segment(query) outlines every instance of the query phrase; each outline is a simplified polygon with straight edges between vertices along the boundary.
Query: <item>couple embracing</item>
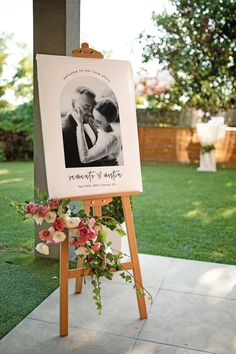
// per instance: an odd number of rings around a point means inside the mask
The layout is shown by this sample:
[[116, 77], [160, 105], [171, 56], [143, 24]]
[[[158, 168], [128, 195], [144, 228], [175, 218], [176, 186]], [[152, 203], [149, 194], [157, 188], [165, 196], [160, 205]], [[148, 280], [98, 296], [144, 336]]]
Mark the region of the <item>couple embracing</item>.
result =
[[96, 95], [93, 91], [86, 87], [78, 87], [75, 91], [75, 97], [72, 99], [71, 110], [66, 117], [62, 118], [62, 126], [65, 160], [66, 168], [85, 167], [113, 166], [118, 165], [118, 159], [121, 149], [121, 141], [119, 136], [114, 131], [111, 125], [113, 123], [118, 119], [118, 109], [116, 103], [109, 98], [102, 98], [96, 102]]

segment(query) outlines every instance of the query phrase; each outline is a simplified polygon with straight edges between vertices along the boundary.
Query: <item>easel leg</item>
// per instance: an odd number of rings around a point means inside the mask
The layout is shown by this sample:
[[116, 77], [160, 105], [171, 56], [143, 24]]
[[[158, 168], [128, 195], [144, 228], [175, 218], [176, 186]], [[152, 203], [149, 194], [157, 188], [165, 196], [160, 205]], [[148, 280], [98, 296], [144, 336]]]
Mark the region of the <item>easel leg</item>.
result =
[[139, 261], [138, 254], [137, 242], [136, 241], [135, 232], [132, 213], [131, 208], [129, 196], [123, 196], [122, 198], [122, 202], [125, 219], [127, 230], [129, 245], [132, 263], [133, 263], [133, 271], [135, 279], [136, 293], [140, 316], [140, 319], [146, 319], [147, 317], [147, 313], [145, 300], [144, 296], [140, 296], [137, 289], [142, 289], [143, 284], [142, 283], [142, 279]]
[[[83, 280], [83, 279], [82, 275], [78, 275], [80, 276], [76, 277], [75, 293], [77, 293], [77, 294], [82, 292]], [[79, 268], [83, 268], [83, 259], [79, 257], [78, 256], [77, 267]]]
[[[76, 277], [75, 288], [75, 293], [79, 294], [80, 293], [82, 292], [83, 282], [83, 277], [84, 276], [80, 275]], [[83, 204], [83, 209], [84, 209], [86, 214], [89, 215], [90, 209], [90, 201], [84, 201]], [[78, 256], [77, 267], [78, 268], [83, 268], [83, 259], [79, 257]]]
[[60, 244], [60, 336], [67, 336], [68, 334], [68, 268], [69, 264], [68, 259], [68, 236], [63, 243]]

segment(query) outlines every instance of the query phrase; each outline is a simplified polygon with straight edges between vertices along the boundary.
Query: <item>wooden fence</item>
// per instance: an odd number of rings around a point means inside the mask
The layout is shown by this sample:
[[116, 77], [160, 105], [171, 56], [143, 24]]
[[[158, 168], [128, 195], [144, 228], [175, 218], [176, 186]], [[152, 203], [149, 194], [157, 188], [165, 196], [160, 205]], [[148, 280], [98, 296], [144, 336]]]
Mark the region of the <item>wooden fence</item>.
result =
[[[194, 128], [163, 128], [147, 126], [138, 126], [141, 161], [169, 162], [190, 164], [190, 163], [199, 163], [200, 145], [196, 131]], [[236, 128], [228, 128], [225, 136], [225, 140], [216, 144], [216, 153], [217, 163], [226, 166], [236, 166]]]

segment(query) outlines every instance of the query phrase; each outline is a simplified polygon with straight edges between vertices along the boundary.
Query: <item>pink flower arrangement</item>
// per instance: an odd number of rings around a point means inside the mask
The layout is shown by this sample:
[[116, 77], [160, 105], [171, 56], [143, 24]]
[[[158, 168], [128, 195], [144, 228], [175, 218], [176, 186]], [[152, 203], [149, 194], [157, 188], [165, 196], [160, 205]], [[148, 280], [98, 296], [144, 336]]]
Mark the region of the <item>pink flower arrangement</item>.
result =
[[42, 242], [35, 247], [37, 251], [46, 255], [49, 255], [49, 246], [52, 244], [58, 244], [64, 241], [69, 233], [72, 235], [74, 239], [69, 240], [69, 244], [77, 249], [80, 248], [82, 249], [76, 253], [78, 256], [97, 253], [101, 248], [101, 242], [98, 242], [99, 233], [102, 228], [101, 220], [97, 221], [95, 217], [90, 218], [86, 217], [82, 218], [77, 215], [72, 214], [69, 206], [69, 202], [58, 198], [52, 198], [46, 200], [44, 199], [38, 203], [32, 201], [24, 205], [23, 210], [22, 210], [26, 218], [33, 217], [36, 223], [40, 225], [44, 223], [49, 224], [49, 228], [43, 228], [39, 233], [39, 238]]
[[[52, 244], [58, 244], [69, 241], [69, 245], [75, 248], [75, 253], [78, 258], [82, 258], [84, 267], [89, 268], [93, 287], [93, 297], [100, 314], [102, 309], [100, 292], [101, 289], [99, 277], [104, 276], [108, 279], [112, 279], [112, 269], [122, 270], [120, 260], [123, 256], [122, 252], [114, 254], [111, 248], [111, 242], [106, 241], [107, 228], [111, 228], [113, 231], [117, 231], [117, 235], [123, 236], [125, 234], [120, 226], [114, 219], [107, 217], [90, 217], [86, 216], [83, 210], [75, 213], [70, 209], [70, 201], [56, 198], [47, 199], [44, 193], [41, 202], [32, 202], [25, 204], [12, 202], [12, 204], [17, 210], [27, 218], [33, 218], [37, 224], [48, 224], [47, 228], [43, 227], [39, 232], [39, 238], [41, 242], [36, 245], [36, 250], [45, 255], [49, 255], [49, 246]], [[127, 277], [123, 271], [122, 276], [126, 281], [130, 281], [130, 275]], [[73, 238], [68, 240], [69, 236]]]

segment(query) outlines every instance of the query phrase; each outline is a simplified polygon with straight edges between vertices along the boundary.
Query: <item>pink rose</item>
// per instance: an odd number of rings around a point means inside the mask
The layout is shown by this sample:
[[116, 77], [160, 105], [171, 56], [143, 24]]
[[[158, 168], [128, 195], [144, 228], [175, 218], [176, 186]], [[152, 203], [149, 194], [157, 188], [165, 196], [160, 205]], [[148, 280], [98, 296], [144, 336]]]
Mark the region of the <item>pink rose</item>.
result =
[[64, 220], [61, 218], [57, 218], [53, 224], [54, 229], [57, 231], [63, 231], [64, 229]]
[[34, 214], [37, 210], [37, 205], [35, 203], [31, 202], [30, 203], [26, 205], [26, 210], [27, 214]]
[[52, 233], [47, 229], [43, 229], [45, 230], [41, 230], [39, 233], [39, 238], [43, 241], [52, 241]]
[[38, 206], [38, 215], [39, 217], [43, 217], [44, 218], [48, 212], [49, 211], [48, 208], [41, 204]]
[[93, 240], [97, 238], [97, 232], [94, 230], [89, 230], [89, 231], [86, 236], [87, 236], [89, 240]]
[[99, 242], [95, 242], [93, 246], [92, 245], [92, 249], [94, 252], [98, 252], [99, 251], [101, 247], [101, 243]]
[[81, 228], [86, 224], [84, 222], [81, 218], [81, 220], [78, 227]]
[[70, 246], [77, 247], [81, 246], [80, 245], [80, 242], [75, 240], [70, 240], [69, 242]]
[[53, 198], [49, 200], [48, 205], [50, 208], [51, 209], [57, 209], [59, 206], [59, 199], [57, 198]]
[[85, 245], [88, 240], [87, 234], [86, 236], [80, 236], [78, 243], [79, 241], [79, 245]]
[[89, 228], [93, 228], [93, 227], [95, 224], [96, 220], [93, 218], [92, 218], [87, 221], [87, 225]]
[[79, 228], [80, 236], [84, 237], [85, 236], [86, 236], [89, 230], [88, 229], [86, 226], [81, 227]]

